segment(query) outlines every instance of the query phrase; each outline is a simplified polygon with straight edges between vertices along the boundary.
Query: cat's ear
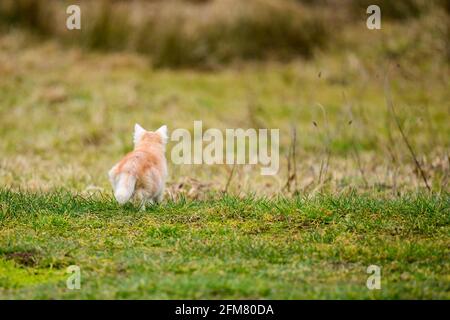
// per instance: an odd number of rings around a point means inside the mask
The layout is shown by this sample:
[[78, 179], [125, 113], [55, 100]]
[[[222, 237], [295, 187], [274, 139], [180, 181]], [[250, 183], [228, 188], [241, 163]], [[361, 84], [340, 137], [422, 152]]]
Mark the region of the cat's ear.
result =
[[135, 125], [134, 132], [134, 138], [133, 136], [134, 145], [136, 145], [141, 139], [143, 135], [146, 131], [145, 129], [140, 126], [140, 125], [136, 123]]
[[163, 144], [167, 144], [168, 140], [168, 130], [166, 125], [162, 125], [158, 130], [157, 128], [156, 133], [160, 135], [162, 139], [163, 143]]

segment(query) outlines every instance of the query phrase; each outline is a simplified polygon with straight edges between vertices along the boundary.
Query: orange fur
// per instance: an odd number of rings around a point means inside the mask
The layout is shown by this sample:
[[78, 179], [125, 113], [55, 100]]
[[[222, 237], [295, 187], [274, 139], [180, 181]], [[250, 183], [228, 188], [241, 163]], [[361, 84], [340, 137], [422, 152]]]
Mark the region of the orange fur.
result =
[[[167, 167], [165, 155], [165, 144], [167, 139], [165, 126], [154, 132], [146, 131], [142, 129], [139, 134], [135, 133], [135, 147], [133, 151], [129, 153], [112, 168], [109, 172], [109, 177], [114, 190], [114, 194], [118, 202], [122, 204], [133, 198], [139, 201], [144, 208], [146, 203], [160, 202], [163, 197], [165, 183], [167, 175]], [[136, 125], [137, 130], [141, 130], [140, 126]]]

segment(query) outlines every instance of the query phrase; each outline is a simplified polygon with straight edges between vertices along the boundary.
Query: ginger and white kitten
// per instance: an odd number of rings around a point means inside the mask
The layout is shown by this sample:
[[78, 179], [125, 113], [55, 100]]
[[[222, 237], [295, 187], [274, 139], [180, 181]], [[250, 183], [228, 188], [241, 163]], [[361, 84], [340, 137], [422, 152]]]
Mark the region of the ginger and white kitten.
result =
[[165, 156], [165, 147], [168, 140], [167, 126], [164, 125], [154, 132], [148, 131], [142, 128], [139, 124], [135, 124], [134, 139], [134, 150], [128, 154], [109, 171], [108, 175], [113, 188], [115, 198], [120, 204], [124, 204], [131, 199], [139, 201], [142, 208], [145, 209], [145, 204], [161, 202], [163, 198], [165, 183], [167, 176], [167, 164]]

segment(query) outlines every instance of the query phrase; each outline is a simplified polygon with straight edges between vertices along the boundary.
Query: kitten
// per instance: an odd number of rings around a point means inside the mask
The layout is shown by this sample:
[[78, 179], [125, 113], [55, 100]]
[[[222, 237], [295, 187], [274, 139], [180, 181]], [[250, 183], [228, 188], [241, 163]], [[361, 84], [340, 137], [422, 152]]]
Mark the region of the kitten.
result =
[[128, 154], [110, 170], [108, 174], [114, 193], [114, 195], [119, 204], [124, 204], [132, 198], [140, 202], [142, 209], [145, 209], [145, 204], [150, 203], [158, 203], [162, 201], [167, 173], [167, 165], [165, 155], [165, 147], [168, 140], [167, 126], [164, 125], [154, 132], [148, 131], [142, 128], [139, 124], [135, 124], [134, 139], [134, 150]]

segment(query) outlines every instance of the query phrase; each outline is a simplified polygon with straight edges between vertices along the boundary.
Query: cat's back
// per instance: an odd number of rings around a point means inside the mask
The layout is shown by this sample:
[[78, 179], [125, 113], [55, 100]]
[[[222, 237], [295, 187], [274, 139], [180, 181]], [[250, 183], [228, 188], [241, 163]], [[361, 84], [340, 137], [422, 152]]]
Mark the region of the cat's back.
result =
[[149, 170], [154, 169], [162, 173], [164, 166], [164, 154], [160, 155], [152, 150], [139, 150], [139, 149], [131, 152], [124, 156], [117, 166], [117, 173], [126, 172], [132, 174], [138, 177], [144, 175]]

